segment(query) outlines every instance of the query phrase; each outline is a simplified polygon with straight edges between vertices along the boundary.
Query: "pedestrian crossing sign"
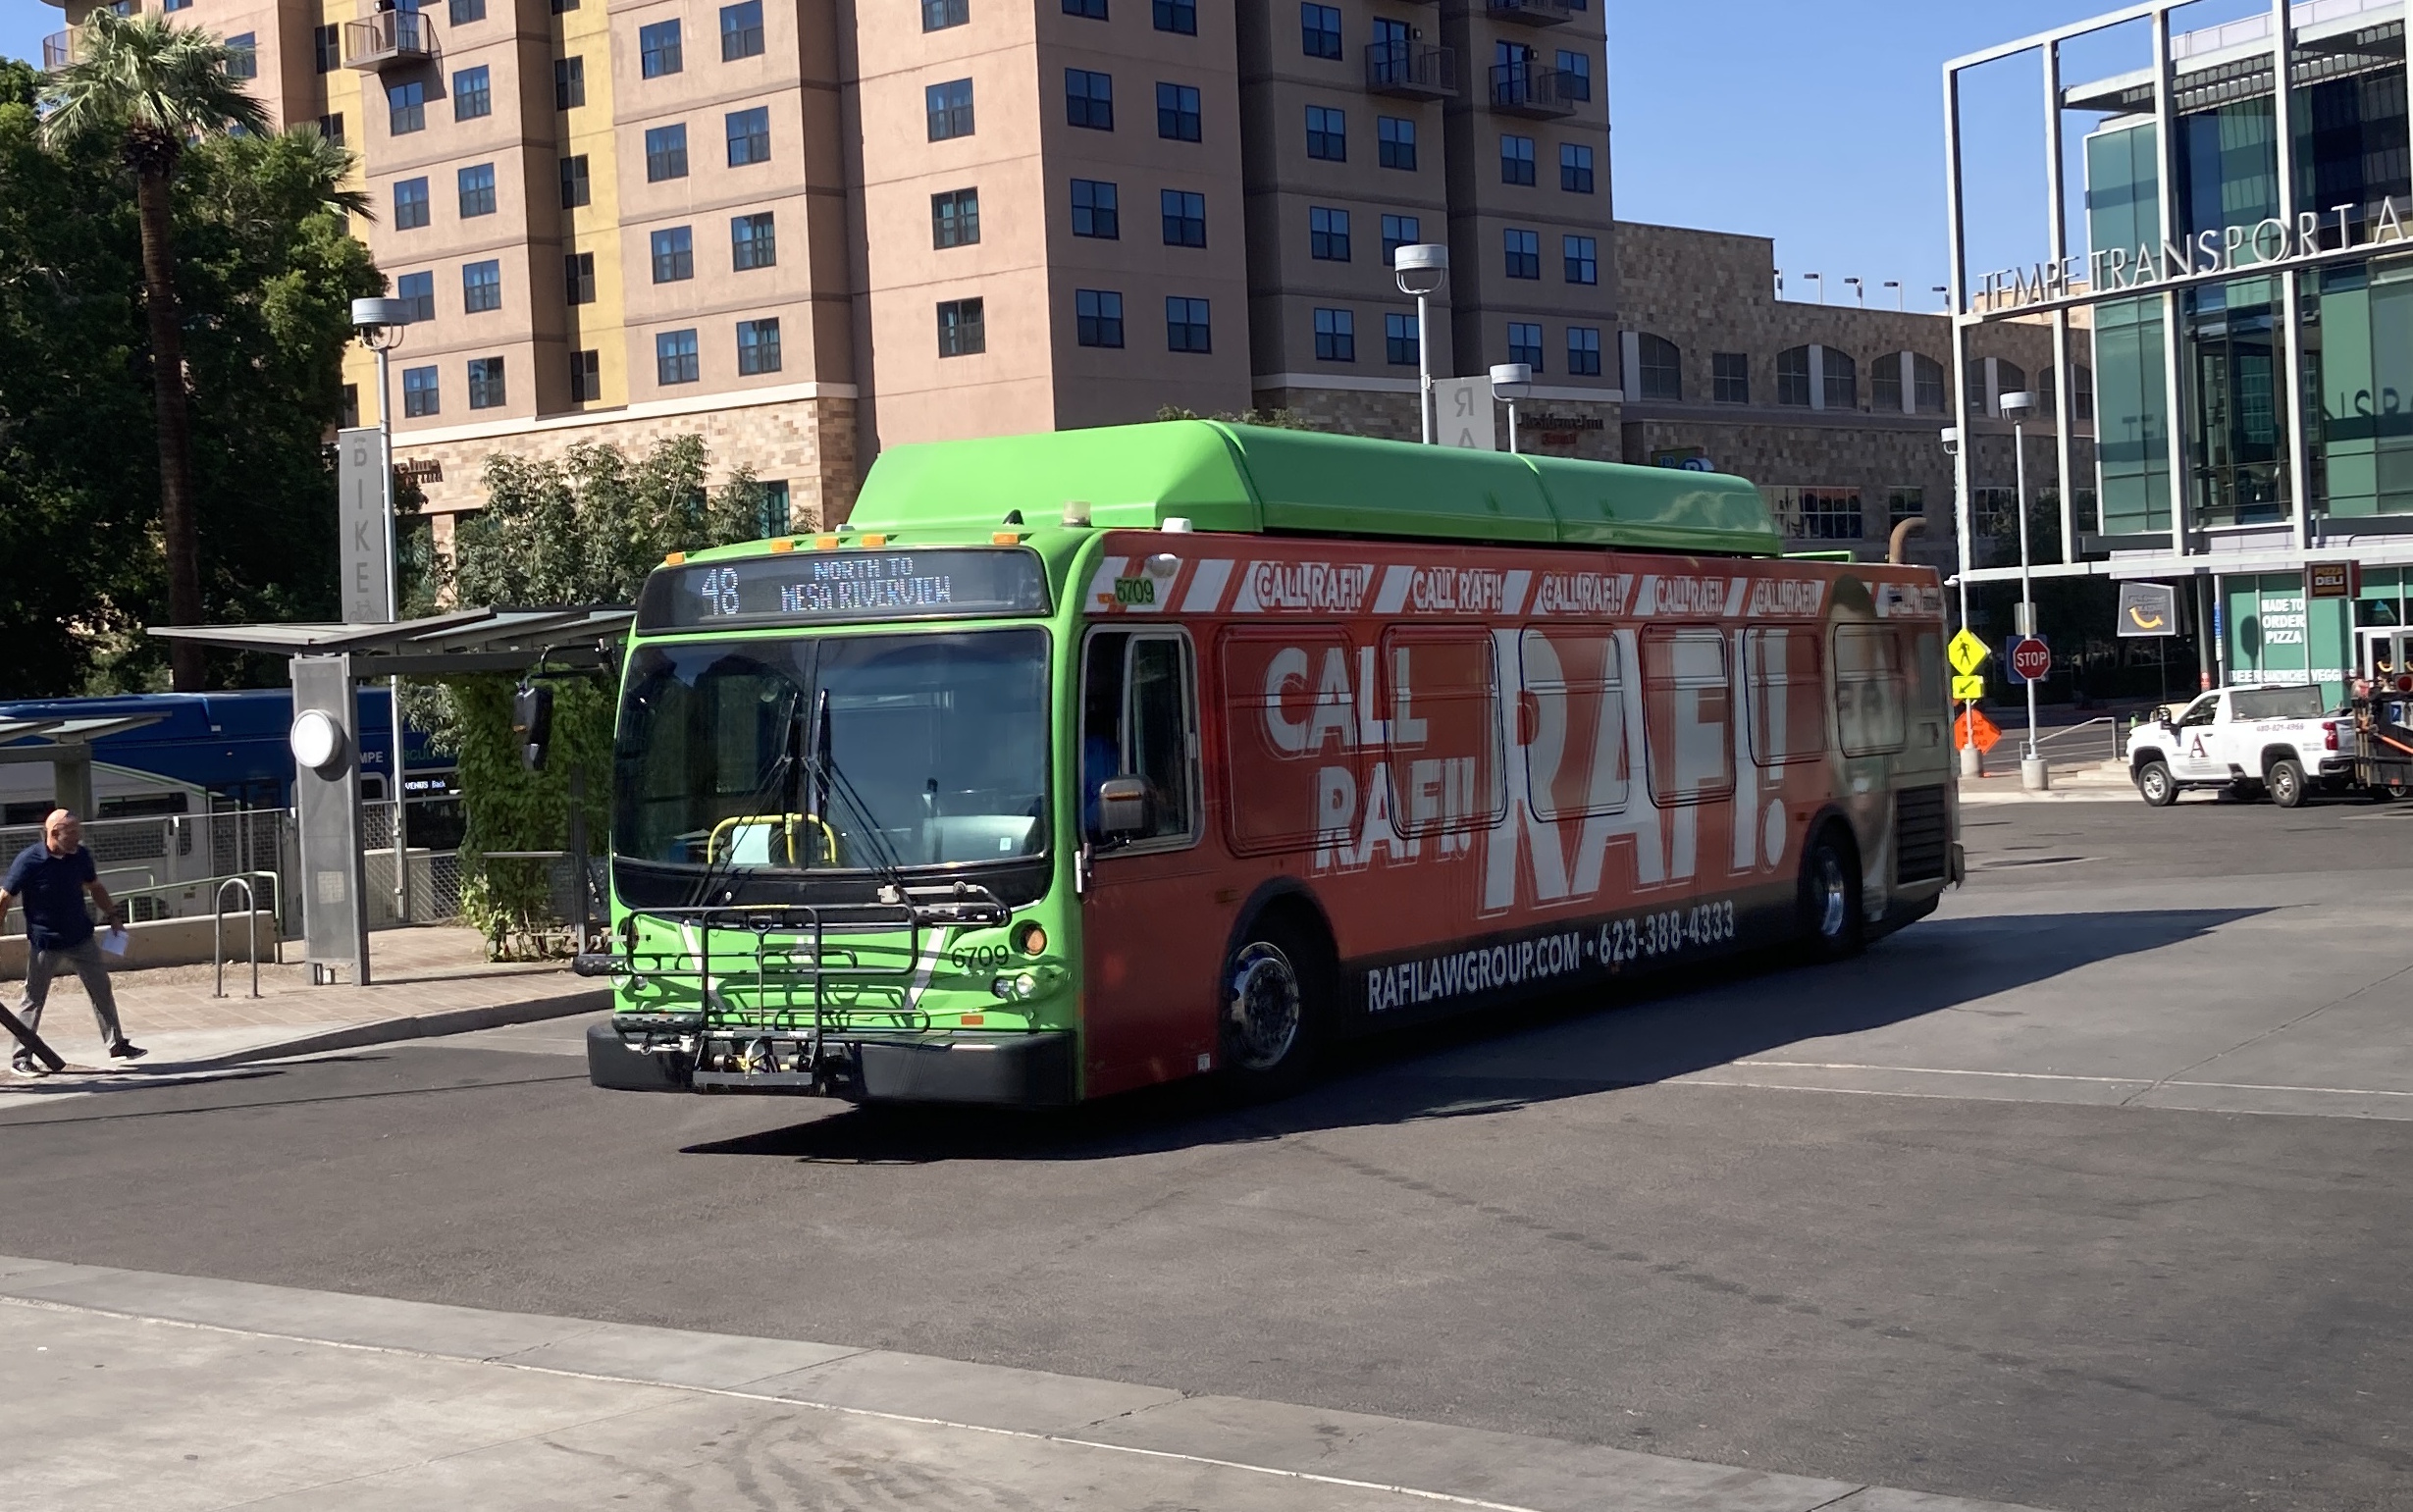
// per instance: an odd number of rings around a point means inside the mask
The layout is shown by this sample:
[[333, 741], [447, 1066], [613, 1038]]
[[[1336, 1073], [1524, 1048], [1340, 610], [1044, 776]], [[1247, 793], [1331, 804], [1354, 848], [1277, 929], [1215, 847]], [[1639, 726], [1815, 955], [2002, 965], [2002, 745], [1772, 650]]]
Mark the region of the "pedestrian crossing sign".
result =
[[1974, 673], [1989, 657], [1990, 652], [1984, 641], [1976, 637], [1965, 627], [1953, 639], [1948, 648], [1948, 656], [1955, 669], [1966, 676]]

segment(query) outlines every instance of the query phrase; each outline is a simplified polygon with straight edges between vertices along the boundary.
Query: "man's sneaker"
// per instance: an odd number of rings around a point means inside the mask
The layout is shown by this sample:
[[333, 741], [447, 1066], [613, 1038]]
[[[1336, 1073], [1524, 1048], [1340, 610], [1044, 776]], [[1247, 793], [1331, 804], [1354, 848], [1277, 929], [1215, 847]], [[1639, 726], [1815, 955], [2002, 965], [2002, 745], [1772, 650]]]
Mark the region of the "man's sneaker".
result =
[[148, 1050], [122, 1039], [109, 1049], [108, 1054], [114, 1059], [132, 1061], [141, 1059], [147, 1055]]
[[45, 1072], [28, 1059], [12, 1059], [9, 1069], [13, 1074], [26, 1077], [37, 1077]]

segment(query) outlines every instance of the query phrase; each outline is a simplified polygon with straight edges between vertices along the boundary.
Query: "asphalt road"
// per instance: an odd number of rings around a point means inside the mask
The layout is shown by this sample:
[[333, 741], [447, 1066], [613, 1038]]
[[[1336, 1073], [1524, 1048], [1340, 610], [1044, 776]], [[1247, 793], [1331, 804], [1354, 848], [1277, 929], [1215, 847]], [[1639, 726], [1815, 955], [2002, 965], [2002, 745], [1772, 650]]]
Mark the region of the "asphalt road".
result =
[[533, 1026], [176, 1084], [0, 1105], [0, 1252], [526, 1311], [824, 1340], [1612, 1444], [1714, 1461], [2068, 1509], [2412, 1507], [2413, 1057], [2403, 1012], [2413, 974], [2413, 806], [2323, 805], [2299, 810], [2210, 803], [1999, 805], [1967, 812], [1974, 879], [1940, 914], [1839, 968], [1720, 973], [1604, 1013], [1576, 1006], [1368, 1049], [1308, 1097], [1240, 1112], [1178, 1091], [1045, 1119], [978, 1117], [597, 1093], [571, 1059], [577, 1024]]

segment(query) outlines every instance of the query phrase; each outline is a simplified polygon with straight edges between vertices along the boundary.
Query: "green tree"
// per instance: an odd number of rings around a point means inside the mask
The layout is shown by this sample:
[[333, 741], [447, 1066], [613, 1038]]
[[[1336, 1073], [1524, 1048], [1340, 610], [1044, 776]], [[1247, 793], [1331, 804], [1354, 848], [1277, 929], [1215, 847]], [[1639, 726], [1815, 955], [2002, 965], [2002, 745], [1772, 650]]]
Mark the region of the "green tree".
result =
[[[162, 531], [171, 624], [199, 624], [203, 611], [197, 519], [194, 505], [191, 432], [177, 289], [172, 177], [189, 142], [236, 130], [258, 134], [269, 130], [267, 110], [228, 74], [233, 53], [224, 42], [196, 28], [176, 26], [157, 17], [122, 18], [106, 7], [94, 8], [76, 35], [75, 60], [53, 77], [46, 91], [45, 132], [56, 143], [96, 136], [113, 142], [135, 179], [158, 451]], [[203, 686], [204, 662], [200, 647], [179, 642], [170, 649], [176, 689], [192, 692]]]

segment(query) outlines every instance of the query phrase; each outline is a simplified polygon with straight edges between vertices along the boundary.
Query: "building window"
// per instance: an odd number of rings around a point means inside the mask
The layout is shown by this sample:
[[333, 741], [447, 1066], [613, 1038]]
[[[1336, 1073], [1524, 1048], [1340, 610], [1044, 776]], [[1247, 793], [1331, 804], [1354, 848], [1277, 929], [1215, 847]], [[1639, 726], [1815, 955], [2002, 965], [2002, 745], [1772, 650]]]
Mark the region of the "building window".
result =
[[1385, 316], [1386, 343], [1386, 359], [1389, 364], [1413, 367], [1419, 364], [1419, 334], [1415, 316], [1407, 313], [1387, 312]]
[[674, 18], [640, 27], [639, 34], [642, 78], [651, 78], [683, 73], [683, 54], [679, 21]]
[[1800, 539], [1834, 540], [1858, 540], [1863, 537], [1864, 529], [1861, 495], [1857, 490], [1824, 488], [1777, 489], [1775, 512], [1788, 534]]
[[1594, 151], [1591, 146], [1572, 143], [1562, 143], [1559, 150], [1560, 183], [1562, 191], [1589, 194], [1595, 192]]
[[341, 406], [340, 427], [345, 429], [357, 428], [360, 424], [358, 386], [353, 384], [344, 384], [342, 388]]
[[1720, 403], [1748, 404], [1751, 400], [1748, 353], [1714, 352], [1712, 356], [1713, 401]]
[[968, 78], [928, 86], [925, 90], [925, 108], [928, 139], [935, 142], [973, 134], [974, 119], [972, 81]]
[[1565, 282], [1574, 285], [1593, 286], [1599, 283], [1598, 244], [1596, 237], [1569, 235], [1562, 237], [1562, 247]]
[[258, 68], [256, 44], [256, 33], [246, 32], [229, 36], [225, 40], [228, 56], [223, 69], [227, 78], [235, 79], [253, 79], [257, 78]]
[[1112, 79], [1111, 74], [1078, 69], [1066, 69], [1066, 101], [1068, 125], [1077, 128], [1110, 130], [1114, 129]]
[[1105, 21], [1109, 19], [1108, 0], [1063, 0], [1062, 9], [1069, 16]]
[[1381, 218], [1382, 243], [1382, 259], [1385, 266], [1393, 266], [1397, 249], [1404, 245], [1419, 244], [1421, 240], [1420, 217], [1386, 214]]
[[1322, 207], [1310, 207], [1311, 257], [1318, 260], [1351, 261], [1350, 212], [1345, 209]]
[[658, 284], [687, 281], [695, 277], [691, 227], [678, 227], [653, 232], [650, 238], [653, 282]]
[[1119, 291], [1080, 289], [1075, 291], [1076, 327], [1076, 344], [1089, 347], [1120, 348], [1125, 346], [1123, 295]]
[[921, 0], [922, 29], [926, 32], [969, 25], [969, 0]]
[[1119, 239], [1119, 186], [1114, 182], [1074, 179], [1072, 182], [1072, 217], [1074, 235], [1105, 239]]
[[1341, 33], [1341, 14], [1338, 7], [1314, 3], [1310, 0], [1301, 5], [1302, 45], [1305, 57], [1339, 61], [1343, 56]]
[[758, 521], [761, 533], [764, 538], [788, 533], [792, 522], [790, 485], [786, 479], [761, 482], [761, 511]]
[[501, 280], [498, 260], [484, 260], [465, 264], [462, 270], [464, 313], [480, 313], [499, 310], [501, 306]]
[[1353, 363], [1355, 359], [1353, 311], [1346, 309], [1317, 308], [1313, 311], [1316, 358], [1321, 361]]
[[1643, 399], [1681, 402], [1683, 395], [1681, 350], [1670, 340], [1650, 333], [1638, 333], [1636, 339], [1637, 368], [1637, 396]]
[[1857, 371], [1854, 359], [1837, 348], [1822, 348], [1823, 358], [1824, 392], [1822, 407], [1826, 409], [1857, 409]]
[[322, 74], [334, 72], [341, 67], [340, 26], [329, 25], [315, 26], [313, 35], [316, 72]]
[[1503, 231], [1505, 276], [1511, 279], [1538, 280], [1540, 276], [1539, 234], [1535, 231], [1510, 228]]
[[1165, 245], [1203, 248], [1207, 243], [1203, 193], [1168, 189], [1161, 191], [1160, 202], [1163, 227], [1163, 237]]
[[560, 202], [563, 209], [586, 207], [591, 201], [591, 182], [589, 158], [585, 153], [562, 158], [559, 163]]
[[1915, 487], [1898, 487], [1887, 490], [1888, 530], [1910, 519], [1924, 519], [1923, 489]]
[[1589, 54], [1561, 49], [1556, 52], [1555, 59], [1559, 76], [1558, 87], [1562, 99], [1589, 102], [1592, 97], [1591, 60]]
[[430, 203], [429, 181], [424, 177], [396, 182], [393, 188], [393, 223], [397, 230], [424, 228], [430, 224]]
[[455, 72], [452, 78], [452, 95], [456, 122], [486, 117], [492, 114], [491, 80], [489, 67], [482, 66]]
[[985, 349], [984, 302], [980, 297], [941, 302], [936, 306], [939, 356], [943, 358], [984, 353]]
[[340, 146], [344, 144], [345, 139], [344, 119], [342, 113], [338, 112], [320, 116], [317, 123], [320, 133], [328, 142]]
[[1897, 353], [1881, 357], [1872, 363], [1870, 371], [1870, 392], [1872, 408], [1879, 413], [1898, 413], [1903, 411], [1902, 366], [1906, 353]]
[[978, 194], [976, 187], [931, 195], [931, 223], [934, 247], [940, 249], [975, 244], [980, 240]]
[[458, 214], [465, 219], [495, 214], [497, 210], [497, 196], [495, 173], [492, 163], [460, 169], [457, 174]]
[[1508, 362], [1527, 364], [1537, 374], [1544, 372], [1543, 327], [1538, 324], [1510, 322], [1507, 327]]
[[733, 217], [731, 221], [731, 247], [733, 271], [746, 271], [776, 266], [775, 217], [769, 211]]
[[1156, 86], [1159, 136], [1164, 139], [1196, 142], [1201, 140], [1201, 95], [1196, 87], [1160, 82]]
[[[1914, 401], [1917, 413], [1942, 414], [1948, 411], [1944, 365], [1935, 359], [1913, 354]], [[2078, 420], [2093, 419], [2090, 371], [2082, 367], [2074, 370]]]
[[1309, 158], [1337, 162], [1346, 161], [1345, 113], [1338, 109], [1311, 105], [1306, 107], [1307, 151]]
[[1413, 171], [1417, 168], [1416, 123], [1412, 119], [1378, 117], [1378, 163], [1380, 167]]
[[754, 376], [779, 372], [782, 368], [779, 321], [776, 317], [737, 322], [738, 373], [742, 376]]
[[1780, 351], [1776, 359], [1777, 388], [1776, 402], [1785, 406], [1808, 407], [1811, 402], [1810, 347], [1803, 345]]
[[1567, 370], [1570, 375], [1598, 377], [1601, 374], [1600, 333], [1598, 328], [1568, 327], [1567, 332]]
[[1170, 295], [1165, 301], [1167, 328], [1168, 350], [1174, 352], [1207, 353], [1211, 351], [1211, 329], [1209, 311], [1210, 300]]
[[457, 26], [484, 20], [487, 13], [486, 0], [449, 0], [448, 13], [450, 24]]
[[1530, 186], [1536, 183], [1535, 145], [1532, 138], [1514, 134], [1502, 134], [1499, 139], [1499, 150], [1501, 181], [1504, 184]]
[[736, 167], [767, 162], [770, 155], [770, 139], [767, 106], [727, 113], [725, 120], [727, 166]]
[[432, 366], [404, 370], [402, 375], [403, 412], [406, 417], [434, 416], [441, 412], [438, 369]]
[[585, 103], [583, 57], [570, 57], [554, 61], [554, 78], [556, 109], [562, 111], [583, 107]]
[[[743, 3], [722, 7], [719, 12], [722, 61], [729, 62], [762, 54], [765, 47], [761, 0], [743, 0]], [[959, 10], [964, 0], [957, 0]]]
[[504, 359], [498, 355], [468, 360], [467, 366], [469, 409], [476, 410], [502, 407], [506, 402], [504, 376]]
[[594, 303], [597, 296], [594, 252], [564, 254], [564, 265], [566, 302], [573, 306]]
[[1153, 0], [1153, 27], [1160, 31], [1195, 36], [1197, 32], [1196, 0]]
[[416, 272], [400, 275], [395, 282], [395, 296], [409, 306], [410, 318], [413, 322], [431, 322], [436, 314], [432, 272]]
[[644, 139], [648, 182], [652, 182], [683, 178], [688, 176], [687, 141], [686, 128], [684, 123], [647, 130]]
[[656, 381], [658, 386], [671, 386], [700, 381], [700, 362], [696, 330], [688, 329], [657, 334], [656, 339]]
[[561, 15], [580, 9], [580, 0], [551, 0], [551, 13], [556, 15]]
[[397, 136], [423, 130], [425, 126], [425, 81], [415, 80], [409, 83], [388, 86], [390, 135]]
[[600, 376], [600, 352], [595, 349], [573, 351], [570, 355], [570, 397], [573, 402], [595, 402], [602, 398]]

